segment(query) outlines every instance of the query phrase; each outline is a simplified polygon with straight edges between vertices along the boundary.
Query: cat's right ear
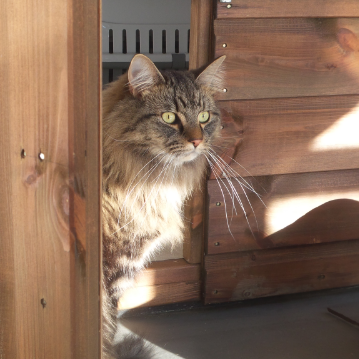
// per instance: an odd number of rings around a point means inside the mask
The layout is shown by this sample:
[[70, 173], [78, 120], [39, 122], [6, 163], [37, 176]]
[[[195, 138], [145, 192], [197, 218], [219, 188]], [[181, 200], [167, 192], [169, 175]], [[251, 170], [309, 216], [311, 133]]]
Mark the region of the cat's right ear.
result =
[[163, 77], [153, 62], [147, 57], [141, 54], [136, 54], [132, 60], [128, 72], [128, 84], [131, 94], [136, 97], [143, 95], [154, 86], [165, 82]]

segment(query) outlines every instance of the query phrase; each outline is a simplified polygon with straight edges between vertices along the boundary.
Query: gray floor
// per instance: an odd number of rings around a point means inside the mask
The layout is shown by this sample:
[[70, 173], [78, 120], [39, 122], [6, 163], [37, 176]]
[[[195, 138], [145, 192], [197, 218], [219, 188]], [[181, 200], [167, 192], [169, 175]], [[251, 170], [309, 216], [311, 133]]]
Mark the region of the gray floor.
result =
[[296, 296], [289, 296], [243, 302], [225, 306], [203, 307], [197, 304], [185, 307], [177, 306], [153, 310], [147, 310], [142, 313], [125, 313], [121, 319], [122, 331], [130, 331], [143, 336], [154, 345], [155, 358], [166, 359], [178, 358], [193, 359], [225, 359], [229, 358], [254, 359], [359, 359], [359, 327], [351, 324], [328, 313], [327, 306], [357, 321], [359, 310], [359, 288], [314, 293]]

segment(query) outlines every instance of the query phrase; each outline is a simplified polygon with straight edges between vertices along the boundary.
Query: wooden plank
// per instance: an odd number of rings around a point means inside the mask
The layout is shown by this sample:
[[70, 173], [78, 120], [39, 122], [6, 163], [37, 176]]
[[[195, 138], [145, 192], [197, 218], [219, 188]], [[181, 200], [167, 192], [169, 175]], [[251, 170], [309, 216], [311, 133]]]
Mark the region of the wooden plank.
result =
[[217, 97], [222, 100], [312, 96], [352, 94], [358, 94], [359, 68], [359, 56], [357, 51], [359, 47], [359, 18], [337, 18], [333, 19], [313, 18], [283, 18], [281, 19], [228, 19], [215, 21], [215, 56], [226, 55], [227, 91]]
[[102, 210], [102, 135], [101, 96], [102, 88], [101, 69], [102, 65], [101, 54], [101, 31], [102, 27], [101, 4], [99, 0], [75, 1], [69, 2], [69, 50], [68, 54], [69, 70], [69, 101], [70, 105], [68, 114], [69, 130], [70, 176], [71, 180], [70, 197], [70, 214], [69, 218], [73, 245], [71, 251], [71, 272], [72, 331], [78, 334], [72, 336], [72, 352], [73, 358], [102, 358], [101, 305], [102, 262], [102, 226], [101, 222]]
[[[88, 61], [88, 43], [79, 39], [83, 34], [72, 27], [72, 21], [78, 21], [69, 2], [41, 1], [5, 1], [0, 4], [0, 31], [3, 41], [1, 61], [0, 117], [1, 125], [0, 177], [1, 181], [0, 225], [2, 232], [0, 262], [1, 283], [0, 294], [0, 357], [5, 358], [98, 358], [100, 350], [99, 326], [99, 240], [100, 226], [98, 201], [88, 202], [89, 196], [99, 198], [100, 187], [99, 138], [99, 89], [98, 36], [91, 36], [99, 30], [98, 2], [90, 1], [82, 9], [86, 18], [82, 24], [90, 24], [93, 29], [87, 36], [91, 37], [92, 58]], [[74, 184], [70, 160], [73, 156], [74, 143], [79, 133], [72, 129], [74, 119], [86, 124], [86, 129], [92, 132], [87, 135], [86, 146], [92, 146], [83, 167], [91, 173], [91, 179], [87, 181], [83, 193], [85, 211], [75, 214], [72, 195]], [[74, 92], [82, 86], [72, 81], [73, 72], [77, 73], [79, 82], [86, 71], [92, 75], [85, 90], [88, 103], [72, 103]], [[77, 225], [71, 226], [75, 215], [85, 226], [85, 236], [81, 237], [82, 246], [74, 246]], [[77, 39], [81, 46], [74, 53], [83, 51], [84, 62], [72, 62], [71, 36]], [[84, 118], [71, 116], [78, 107], [87, 108]], [[75, 310], [83, 305], [89, 310], [85, 313]], [[88, 351], [79, 351], [78, 345], [82, 348], [87, 347]], [[75, 6], [80, 7], [83, 2], [77, 2]], [[92, 223], [88, 229], [85, 223]]]
[[355, 95], [340, 96], [314, 97], [231, 101], [221, 101], [220, 106], [222, 113], [223, 128], [221, 137], [212, 148], [233, 170], [231, 176], [238, 174], [244, 177], [291, 173], [322, 171], [359, 168], [359, 158], [358, 154], [359, 142], [359, 123], [358, 119], [359, 109], [359, 96]]
[[[214, 3], [207, 0], [192, 0], [191, 5], [191, 22], [190, 39], [189, 62], [189, 69], [195, 69], [204, 66], [213, 60], [213, 29]], [[201, 263], [203, 254], [203, 213], [204, 203], [203, 196], [205, 184], [204, 182], [201, 190], [196, 190], [185, 204], [185, 217], [187, 221], [184, 239], [183, 252], [184, 258], [190, 263]]]
[[200, 264], [189, 264], [183, 259], [176, 260], [169, 260], [158, 262], [154, 262], [136, 278], [136, 282], [134, 287], [127, 290], [121, 298], [117, 308], [120, 310], [139, 307], [169, 304], [186, 301], [195, 301], [200, 300]]
[[218, 2], [217, 5], [217, 19], [244, 18], [267, 18], [300, 17], [318, 18], [321, 17], [354, 17], [359, 16], [359, 3], [355, 0], [347, 0], [343, 1], [333, 0], [318, 0], [314, 2], [310, 0], [303, 0], [299, 1], [293, 0], [263, 0], [259, 2], [254, 2], [250, 0], [232, 0], [230, 4]]
[[136, 286], [146, 286], [182, 282], [191, 282], [200, 280], [200, 264], [191, 264], [187, 263], [184, 259], [175, 259], [173, 260], [169, 260], [156, 262], [152, 262], [147, 269], [146, 269], [135, 278]]
[[214, 6], [212, 2], [207, 0], [191, 0], [191, 13], [190, 36], [189, 63], [189, 69], [195, 69], [205, 65], [213, 59], [213, 25], [214, 13], [213, 15]]
[[356, 240], [292, 248], [288, 248], [218, 255], [212, 256], [206, 256], [205, 261], [206, 270], [205, 299], [206, 304], [286, 294], [357, 285], [359, 284], [359, 273], [357, 269], [357, 265], [359, 258], [359, 241]]
[[232, 200], [224, 185], [225, 184], [231, 193], [231, 188], [226, 179], [221, 184], [225, 200], [219, 187], [215, 180], [208, 181], [209, 203], [208, 236], [206, 253], [211, 254], [289, 246], [328, 242], [359, 238], [359, 170], [349, 170], [345, 171], [337, 171], [245, 178], [262, 198], [246, 189], [248, 200], [237, 182], [233, 180], [233, 185], [236, 189], [243, 204], [244, 210], [236, 203], [236, 214], [233, 210]]

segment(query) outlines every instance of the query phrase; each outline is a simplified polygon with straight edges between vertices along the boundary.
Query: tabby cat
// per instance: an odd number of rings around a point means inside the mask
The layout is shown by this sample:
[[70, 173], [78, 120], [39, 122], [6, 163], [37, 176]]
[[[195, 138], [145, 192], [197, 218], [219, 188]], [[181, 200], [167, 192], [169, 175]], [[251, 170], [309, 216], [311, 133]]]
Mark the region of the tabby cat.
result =
[[183, 202], [201, 182], [207, 171], [207, 155], [214, 140], [218, 137], [221, 127], [220, 113], [213, 99], [213, 94], [222, 88], [223, 67], [224, 55], [205, 68], [192, 71], [159, 71], [149, 58], [139, 54], [134, 57], [127, 72], [103, 91], [103, 292], [104, 353], [106, 358], [149, 358], [150, 354], [133, 338], [127, 338], [131, 344], [122, 342], [112, 347], [116, 303], [126, 289], [132, 285], [135, 275], [147, 265], [152, 255], [168, 242], [173, 243], [182, 240], [184, 227], [183, 220]]

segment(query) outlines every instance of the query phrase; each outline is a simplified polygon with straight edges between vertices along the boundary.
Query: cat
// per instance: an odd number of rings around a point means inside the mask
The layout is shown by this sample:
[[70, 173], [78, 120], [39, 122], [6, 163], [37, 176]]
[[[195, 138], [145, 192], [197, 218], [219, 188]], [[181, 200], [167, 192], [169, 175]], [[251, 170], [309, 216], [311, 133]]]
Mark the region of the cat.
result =
[[220, 114], [213, 97], [214, 93], [223, 89], [223, 63], [225, 56], [220, 57], [207, 66], [194, 71], [159, 71], [153, 62], [144, 55], [138, 54], [132, 59], [128, 72], [112, 83], [103, 92], [103, 273], [103, 314], [104, 352], [105, 358], [147, 358], [152, 357], [140, 339], [127, 337], [125, 342], [112, 346], [112, 342], [115, 329], [115, 310], [117, 302], [125, 290], [132, 286], [135, 277], [149, 262], [152, 255], [168, 242], [173, 244], [182, 240], [184, 227], [183, 216], [183, 205], [186, 198], [199, 186], [207, 172], [207, 162], [206, 155], [215, 139], [219, 136], [221, 128]]

